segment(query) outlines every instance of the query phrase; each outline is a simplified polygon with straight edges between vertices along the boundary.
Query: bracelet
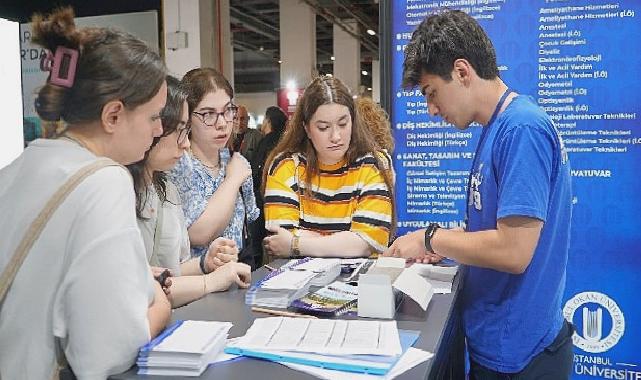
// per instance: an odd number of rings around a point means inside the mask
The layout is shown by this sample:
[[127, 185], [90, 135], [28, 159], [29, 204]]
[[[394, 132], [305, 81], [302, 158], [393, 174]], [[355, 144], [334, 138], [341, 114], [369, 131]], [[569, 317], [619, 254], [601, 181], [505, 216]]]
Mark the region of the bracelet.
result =
[[207, 295], [208, 293], [207, 294], [206, 280], [206, 276], [204, 275], [202, 276], [203, 280], [203, 297]]
[[300, 256], [300, 250], [299, 246], [300, 240], [300, 231], [298, 230], [294, 230], [291, 245], [290, 257], [293, 258], [299, 258]]
[[208, 274], [207, 270], [206, 272], [205, 262], [207, 253], [206, 253], [200, 256], [200, 258], [199, 265], [201, 270], [203, 274]]

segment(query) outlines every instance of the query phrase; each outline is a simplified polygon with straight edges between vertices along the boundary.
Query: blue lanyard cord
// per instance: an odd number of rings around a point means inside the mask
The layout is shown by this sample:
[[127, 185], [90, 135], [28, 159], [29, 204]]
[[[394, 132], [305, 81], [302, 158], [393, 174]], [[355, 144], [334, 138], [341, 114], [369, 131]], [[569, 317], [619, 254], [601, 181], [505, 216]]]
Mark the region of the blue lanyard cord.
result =
[[468, 176], [467, 191], [468, 198], [466, 200], [466, 204], [465, 223], [467, 228], [467, 223], [469, 219], [469, 192], [472, 180], [472, 173], [477, 163], [477, 158], [480, 150], [483, 145], [488, 131], [493, 123], [496, 119], [506, 99], [513, 91], [509, 88], [507, 88], [500, 98], [494, 111], [488, 123], [484, 127], [481, 134], [480, 140], [476, 148], [475, 154], [471, 168]]

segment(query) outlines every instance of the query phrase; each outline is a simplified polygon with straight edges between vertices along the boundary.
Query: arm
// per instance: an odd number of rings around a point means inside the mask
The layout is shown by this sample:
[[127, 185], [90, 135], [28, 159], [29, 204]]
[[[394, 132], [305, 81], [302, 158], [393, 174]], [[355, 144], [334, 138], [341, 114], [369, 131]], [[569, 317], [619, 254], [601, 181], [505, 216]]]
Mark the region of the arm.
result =
[[[437, 254], [454, 259], [463, 264], [478, 266], [514, 274], [520, 274], [524, 272], [530, 263], [540, 235], [543, 224], [541, 220], [525, 217], [509, 217], [498, 220], [497, 229], [473, 232], [440, 229], [436, 231], [431, 242], [432, 247]], [[425, 229], [420, 229], [397, 239], [384, 255], [389, 255], [408, 258], [417, 258], [427, 254], [424, 243], [424, 237]]]
[[[162, 329], [169, 312], [167, 302], [162, 291], [156, 288], [148, 265], [142, 240], [135, 218], [135, 201], [129, 174], [121, 168], [104, 168], [86, 179], [68, 198], [69, 208], [78, 210], [73, 230], [69, 230], [68, 245], [70, 259], [66, 274], [61, 283], [54, 306], [53, 328], [55, 336], [64, 338], [67, 358], [78, 377], [106, 378], [110, 374], [123, 372], [134, 363], [139, 348], [149, 341], [151, 334]], [[110, 191], [104, 191], [107, 183]]]
[[226, 291], [234, 283], [242, 288], [246, 288], [250, 285], [251, 277], [251, 268], [246, 264], [234, 262], [230, 262], [222, 266], [217, 270], [206, 275], [186, 276], [181, 276], [173, 278], [170, 297], [173, 308], [179, 307], [202, 297], [207, 294], [214, 292]]
[[[304, 256], [321, 257], [358, 257], [369, 256], [371, 252], [371, 247], [358, 235], [350, 231], [342, 231], [329, 235], [321, 236], [303, 232], [299, 238], [299, 246], [300, 254]], [[292, 232], [287, 229], [271, 226], [267, 229], [275, 235], [265, 237], [264, 246], [269, 253], [278, 257], [289, 257], [291, 254], [291, 248], [293, 236]]]
[[153, 338], [162, 332], [169, 321], [171, 316], [171, 306], [165, 294], [160, 285], [157, 281], [154, 281], [154, 299], [152, 303], [148, 308], [147, 317], [149, 324], [149, 328], [150, 336]]
[[299, 196], [291, 187], [297, 182], [295, 177], [296, 173], [296, 165], [293, 159], [289, 158], [282, 159], [278, 156], [270, 165], [268, 174], [266, 180], [264, 202], [265, 224], [266, 228], [275, 227], [281, 227], [290, 229], [297, 228], [299, 224], [300, 209]]
[[238, 262], [238, 249], [234, 240], [218, 237], [210, 245], [206, 255], [204, 264], [205, 268], [205, 272], [204, 274], [200, 266], [200, 258], [193, 258], [181, 264], [181, 272], [183, 276], [208, 274], [214, 271], [228, 262]]
[[251, 175], [251, 170], [245, 159], [237, 153], [234, 154], [227, 165], [226, 172], [226, 177], [207, 202], [207, 206], [201, 215], [191, 225], [188, 229], [190, 240], [193, 245], [206, 245], [215, 238], [221, 235], [231, 220], [240, 188], [244, 180]]
[[[523, 273], [531, 262], [547, 215], [553, 160], [553, 141], [543, 129], [530, 126], [523, 126], [510, 129], [502, 133], [494, 153], [494, 161], [499, 163], [497, 170], [498, 196], [496, 228], [477, 232], [464, 232], [438, 229], [432, 239], [432, 247], [437, 254], [453, 258], [463, 263], [515, 274]], [[419, 230], [398, 239], [385, 254], [414, 258], [425, 254], [424, 239], [424, 230]]]

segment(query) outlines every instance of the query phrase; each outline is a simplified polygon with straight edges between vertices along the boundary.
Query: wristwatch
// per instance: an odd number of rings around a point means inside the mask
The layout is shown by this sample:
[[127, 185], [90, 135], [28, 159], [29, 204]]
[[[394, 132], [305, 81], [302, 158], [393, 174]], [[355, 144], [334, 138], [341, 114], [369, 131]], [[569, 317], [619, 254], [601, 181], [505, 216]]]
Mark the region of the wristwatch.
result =
[[293, 258], [298, 258], [301, 256], [299, 247], [300, 237], [300, 230], [296, 229], [294, 229], [292, 233], [293, 233], [293, 235], [291, 245], [290, 257]]
[[430, 223], [425, 231], [424, 242], [425, 247], [428, 252], [434, 253], [434, 251], [431, 244], [431, 240], [436, 232], [440, 227], [441, 226], [437, 223]]

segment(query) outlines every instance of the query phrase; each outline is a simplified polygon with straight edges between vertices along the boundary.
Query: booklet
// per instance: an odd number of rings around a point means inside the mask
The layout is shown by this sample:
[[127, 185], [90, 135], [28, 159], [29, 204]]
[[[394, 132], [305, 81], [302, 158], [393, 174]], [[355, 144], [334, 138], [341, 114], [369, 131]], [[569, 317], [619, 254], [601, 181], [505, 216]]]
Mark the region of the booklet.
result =
[[336, 281], [316, 291], [309, 293], [303, 297], [293, 301], [290, 307], [299, 312], [324, 317], [333, 317], [342, 315], [350, 311], [356, 311], [358, 296], [358, 286], [351, 285], [340, 281]]

